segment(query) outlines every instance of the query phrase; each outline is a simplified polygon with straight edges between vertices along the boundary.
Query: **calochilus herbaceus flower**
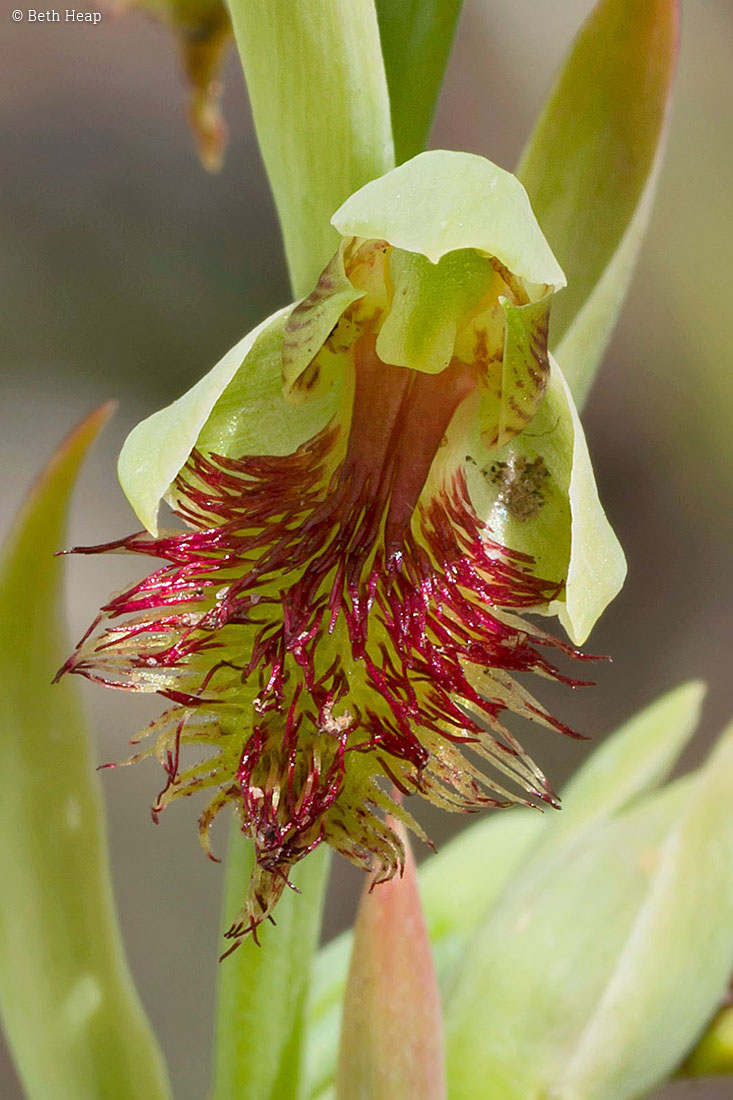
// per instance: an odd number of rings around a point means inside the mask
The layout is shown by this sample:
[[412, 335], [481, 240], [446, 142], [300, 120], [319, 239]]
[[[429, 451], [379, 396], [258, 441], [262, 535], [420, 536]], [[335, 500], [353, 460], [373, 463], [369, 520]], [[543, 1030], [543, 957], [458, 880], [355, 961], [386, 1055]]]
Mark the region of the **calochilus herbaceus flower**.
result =
[[[136, 759], [156, 753], [168, 776], [154, 809], [206, 788], [213, 794], [199, 821], [203, 843], [216, 813], [233, 804], [257, 855], [250, 891], [230, 933], [235, 943], [271, 913], [296, 863], [322, 842], [386, 880], [402, 867], [403, 845], [383, 819], [387, 809], [420, 833], [405, 805], [394, 805], [390, 788], [463, 812], [520, 801], [556, 803], [550, 785], [503, 722], [507, 711], [569, 733], [516, 678], [527, 671], [563, 681], [554, 657], [574, 650], [524, 618], [528, 612], [557, 613], [577, 645], [624, 579], [623, 557], [598, 501], [583, 435], [568, 389], [547, 351], [549, 303], [565, 281], [516, 178], [478, 156], [438, 151], [421, 155], [354, 193], [333, 217], [342, 242], [310, 296], [272, 317], [240, 343], [192, 391], [133, 430], [120, 456], [120, 482], [148, 531], [91, 550], [122, 550], [163, 560], [161, 568], [110, 601], [64, 668], [111, 686], [161, 694], [171, 705], [145, 732], [155, 739]], [[157, 532], [157, 510], [164, 495], [186, 529]]]

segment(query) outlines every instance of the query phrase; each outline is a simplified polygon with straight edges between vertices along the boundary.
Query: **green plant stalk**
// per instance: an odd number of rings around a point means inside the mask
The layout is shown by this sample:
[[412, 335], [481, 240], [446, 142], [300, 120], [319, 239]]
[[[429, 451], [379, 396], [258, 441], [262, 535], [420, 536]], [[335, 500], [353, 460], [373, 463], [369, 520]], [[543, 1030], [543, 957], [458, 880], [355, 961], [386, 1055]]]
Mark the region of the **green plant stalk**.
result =
[[170, 1096], [165, 1066], [127, 969], [112, 896], [103, 810], [78, 690], [68, 679], [54, 687], [50, 681], [70, 647], [57, 625], [62, 621], [62, 562], [52, 554], [63, 545], [68, 501], [81, 460], [112, 409], [105, 407], [90, 416], [69, 439], [42, 474], [20, 516], [0, 566], [0, 688], [3, 700], [0, 743], [0, 827], [4, 841], [0, 847], [0, 1000], [6, 1032], [29, 1100], [95, 1100], [114, 1096], [115, 1100], [162, 1100]]
[[[258, 932], [260, 946], [250, 938], [219, 966], [217, 1035], [214, 1100], [295, 1100], [300, 1094], [304, 1010], [309, 987], [312, 957], [317, 946], [329, 864], [328, 851], [325, 846], [298, 865], [292, 878], [300, 893], [287, 891], [277, 908], [277, 926], [265, 925]], [[242, 902], [242, 891], [253, 868], [253, 846], [242, 837], [237, 819], [232, 825], [223, 916], [224, 930]]]
[[296, 3], [268, 0], [232, 0], [230, 7], [235, 36], [246, 79], [259, 144], [278, 211], [293, 290], [297, 297], [308, 293], [337, 247], [339, 238], [328, 219], [352, 192], [395, 165], [389, 99], [373, 0], [300, 0]]
[[[308, 293], [336, 249], [339, 239], [329, 217], [353, 191], [395, 165], [389, 99], [373, 0], [299, 0], [298, 4], [274, 4], [267, 0], [232, 0], [230, 12], [249, 94], [258, 140], [279, 215], [291, 284], [296, 295]], [[313, 954], [316, 949], [330, 857], [324, 847], [296, 870], [295, 879], [304, 893], [281, 899], [277, 928], [263, 930], [263, 949], [248, 941], [222, 967], [219, 978], [216, 1038], [214, 1098], [285, 1099], [298, 1096], [306, 1002]], [[252, 852], [234, 821], [229, 850], [223, 916], [225, 927], [239, 906], [252, 868]]]

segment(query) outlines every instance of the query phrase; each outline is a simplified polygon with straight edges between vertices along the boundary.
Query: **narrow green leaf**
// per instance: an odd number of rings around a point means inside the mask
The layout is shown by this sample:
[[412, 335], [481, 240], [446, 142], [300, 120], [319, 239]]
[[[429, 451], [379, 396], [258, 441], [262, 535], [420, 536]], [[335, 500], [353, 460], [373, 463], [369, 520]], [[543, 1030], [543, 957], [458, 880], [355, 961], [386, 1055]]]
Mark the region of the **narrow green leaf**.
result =
[[669, 774], [698, 725], [706, 687], [699, 681], [690, 681], [665, 694], [632, 717], [598, 746], [565, 787], [562, 797], [563, 811], [551, 817], [550, 826], [540, 847], [540, 853], [544, 856], [548, 846], [557, 847], [594, 822], [619, 811], [645, 793], [657, 787]]
[[68, 678], [54, 687], [51, 679], [71, 647], [61, 631], [63, 563], [52, 555], [63, 545], [68, 501], [83, 455], [111, 413], [110, 405], [89, 416], [72, 434], [36, 483], [5, 549], [0, 574], [0, 689], [3, 700], [0, 745], [0, 881], [0, 1001], [6, 1030], [22, 1082], [31, 1100], [68, 1097], [77, 1100], [94, 1100], [114, 1094], [115, 1100], [162, 1100], [169, 1095], [165, 1066], [127, 969], [112, 897], [103, 811], [78, 692]]
[[308, 294], [338, 246], [338, 236], [329, 223], [330, 215], [354, 190], [393, 167], [394, 157], [388, 94], [373, 0], [300, 0], [296, 3], [274, 3], [270, 0], [231, 0], [230, 7], [236, 40], [246, 78], [259, 143], [278, 211], [295, 296]]
[[733, 967], [733, 734], [732, 726], [704, 768], [614, 819], [600, 823], [561, 848], [540, 852], [515, 880], [466, 952], [463, 968], [447, 1011], [450, 1096], [458, 1100], [477, 1095], [478, 1081], [498, 1100], [523, 1100], [550, 1095], [561, 1100], [634, 1100], [664, 1080], [689, 1050], [724, 993]]
[[[419, 868], [420, 888], [438, 976], [444, 996], [449, 992], [465, 947], [517, 869], [547, 858], [551, 851], [573, 843], [581, 831], [620, 811], [645, 792], [654, 788], [670, 771], [698, 723], [704, 686], [692, 681], [661, 697], [606, 738], [586, 761], [563, 792], [563, 811], [545, 814], [519, 809], [486, 817], [463, 832]], [[333, 1079], [344, 986], [351, 944], [351, 934], [342, 934], [318, 953], [309, 1012], [306, 1074], [309, 1097], [317, 1098]]]
[[[479, 1095], [490, 1095], [493, 1100], [531, 1100], [549, 1095], [561, 1100], [595, 1100], [591, 1093], [567, 1094], [554, 1088], [595, 1005], [602, 996], [650, 886], [661, 847], [683, 807], [689, 784], [679, 785], [652, 796], [619, 817], [602, 821], [517, 876], [467, 948], [461, 970], [446, 1007], [447, 1064], [451, 1100], [470, 1100]], [[613, 1100], [626, 1100], [621, 1092]]]
[[568, 278], [568, 288], [553, 306], [552, 333], [558, 359], [579, 405], [585, 398], [619, 312], [641, 244], [653, 198], [677, 51], [679, 0], [600, 0], [578, 37], [541, 114], [518, 168], [540, 223]]
[[[313, 955], [317, 944], [328, 868], [328, 851], [324, 845], [296, 867], [292, 879], [301, 894], [286, 891], [277, 907], [277, 925], [263, 925], [258, 931], [260, 946], [250, 938], [220, 964], [219, 975], [214, 1082], [213, 1100], [296, 1100], [302, 1088], [302, 1048], [304, 1032], [304, 1017]], [[223, 915], [225, 929], [241, 905], [253, 866], [253, 847], [242, 836], [237, 820], [232, 824]]]
[[363, 892], [354, 930], [352, 953], [345, 993], [336, 1088], [337, 1100], [384, 1100], [389, 1096], [405, 1100], [446, 1100], [442, 1017], [438, 988], [417, 880], [416, 869], [404, 828], [398, 829], [406, 849], [405, 874], [371, 889], [368, 883]]
[[726, 991], [733, 965], [733, 723], [691, 785], [683, 808], [661, 849], [649, 888], [600, 998], [587, 1020], [570, 1059], [558, 1080], [558, 1095], [591, 1100], [622, 1100], [644, 1094], [671, 1073], [696, 1039]]
[[[473, 932], [511, 873], [532, 846], [546, 821], [542, 814], [528, 810], [513, 809], [505, 813], [488, 816], [450, 842], [437, 856], [426, 861], [419, 869], [418, 878], [437, 976], [442, 992], [448, 987], [467, 936]], [[346, 931], [319, 951], [316, 957], [311, 998], [307, 1016], [306, 1097], [320, 1100], [334, 1081], [345, 985], [354, 934]]]
[[398, 164], [421, 152], [426, 144], [463, 0], [375, 0], [389, 92], [396, 158]]

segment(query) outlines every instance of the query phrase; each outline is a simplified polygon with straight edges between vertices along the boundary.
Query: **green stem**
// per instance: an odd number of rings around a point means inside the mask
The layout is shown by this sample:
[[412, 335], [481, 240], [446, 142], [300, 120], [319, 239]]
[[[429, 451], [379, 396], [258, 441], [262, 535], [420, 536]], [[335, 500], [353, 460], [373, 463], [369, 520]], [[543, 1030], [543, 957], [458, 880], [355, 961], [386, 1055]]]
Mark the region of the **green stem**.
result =
[[[310, 982], [312, 958], [317, 947], [329, 861], [325, 845], [302, 862], [293, 872], [293, 881], [300, 892], [286, 891], [277, 906], [277, 926], [265, 925], [258, 931], [260, 946], [251, 937], [222, 963], [219, 971], [214, 1100], [297, 1100], [302, 1079], [302, 1055], [305, 1007]], [[232, 824], [223, 912], [224, 929], [241, 906], [253, 866], [253, 845], [243, 837], [236, 817]]]

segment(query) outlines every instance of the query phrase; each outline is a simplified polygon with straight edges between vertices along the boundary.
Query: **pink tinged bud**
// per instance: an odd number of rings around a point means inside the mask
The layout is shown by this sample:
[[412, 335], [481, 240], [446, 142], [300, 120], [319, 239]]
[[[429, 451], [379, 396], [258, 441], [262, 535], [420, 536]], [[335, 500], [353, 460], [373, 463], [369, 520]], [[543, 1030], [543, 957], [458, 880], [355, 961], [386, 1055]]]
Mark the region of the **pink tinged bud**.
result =
[[337, 1100], [383, 1100], [389, 1096], [408, 1100], [442, 1100], [446, 1097], [442, 1013], [432, 955], [419, 893], [414, 861], [403, 827], [391, 822], [403, 841], [406, 854], [403, 874], [365, 890], [362, 897], [355, 927], [353, 950], [346, 991], [337, 1077]]

